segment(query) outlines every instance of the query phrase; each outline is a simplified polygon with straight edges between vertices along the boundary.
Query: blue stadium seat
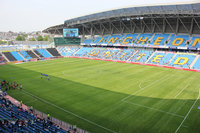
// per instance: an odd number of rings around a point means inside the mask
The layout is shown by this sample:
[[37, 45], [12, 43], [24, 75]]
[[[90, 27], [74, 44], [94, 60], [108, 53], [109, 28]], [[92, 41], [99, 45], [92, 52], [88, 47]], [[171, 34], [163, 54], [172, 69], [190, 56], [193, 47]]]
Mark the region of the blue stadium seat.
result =
[[197, 60], [193, 66], [192, 69], [200, 70], [200, 55]]
[[18, 52], [14, 51], [13, 52], [9, 52], [18, 60], [16, 61], [23, 61], [24, 60]]
[[[172, 34], [169, 40], [169, 43], [167, 44], [168, 46], [179, 47], [185, 47], [186, 45], [186, 41], [190, 40], [189, 39], [189, 35], [178, 35]], [[178, 39], [182, 39], [182, 41], [180, 40], [175, 40]], [[176, 44], [178, 45], [175, 45]]]
[[33, 58], [25, 51], [20, 51], [20, 54], [26, 59], [28, 60]]
[[53, 56], [49, 54], [46, 50], [47, 49], [36, 49], [38, 52], [46, 58], [48, 57], [52, 57]]
[[188, 68], [189, 69], [191, 64], [196, 57], [196, 55], [188, 54], [177, 54], [172, 60], [169, 64], [171, 66], [175, 67]]
[[145, 63], [150, 57], [153, 52], [154, 51], [148, 50], [138, 50], [136, 54], [132, 57], [130, 61], [133, 62], [138, 62]]
[[161, 45], [165, 45], [166, 40], [168, 40], [170, 34], [155, 34], [153, 38], [149, 44], [152, 45], [157, 46]]

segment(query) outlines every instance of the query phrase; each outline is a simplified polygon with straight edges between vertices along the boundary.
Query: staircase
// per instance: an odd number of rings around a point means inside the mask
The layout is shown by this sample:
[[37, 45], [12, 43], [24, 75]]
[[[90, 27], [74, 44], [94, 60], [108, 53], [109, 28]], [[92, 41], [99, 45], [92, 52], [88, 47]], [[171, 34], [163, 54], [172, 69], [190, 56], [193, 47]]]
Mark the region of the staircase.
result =
[[35, 54], [39, 56], [41, 58], [45, 57], [44, 56], [40, 54], [37, 50], [33, 50]]
[[148, 62], [154, 55], [157, 51], [154, 51], [150, 57], [149, 57], [145, 63], [145, 64], [148, 63]]
[[199, 55], [196, 55], [195, 59], [193, 61], [190, 66], [190, 70], [192, 68], [198, 59], [199, 57]]

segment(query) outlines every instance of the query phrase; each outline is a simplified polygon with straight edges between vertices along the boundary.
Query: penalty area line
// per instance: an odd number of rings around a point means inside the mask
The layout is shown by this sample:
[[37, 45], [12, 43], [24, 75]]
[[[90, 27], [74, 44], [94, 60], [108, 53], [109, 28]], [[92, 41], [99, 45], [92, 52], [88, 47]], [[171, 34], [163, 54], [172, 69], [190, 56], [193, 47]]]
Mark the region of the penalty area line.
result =
[[102, 126], [96, 123], [91, 121], [76, 114], [70, 111], [63, 109], [63, 108], [56, 105], [41, 98], [30, 93], [26, 91], [22, 90], [25, 94], [26, 93], [31, 96], [45, 103], [55, 107], [61, 110], [74, 116], [87, 122], [91, 124], [99, 127], [110, 132], [115, 133], [116, 133], [116, 132], [112, 130]]

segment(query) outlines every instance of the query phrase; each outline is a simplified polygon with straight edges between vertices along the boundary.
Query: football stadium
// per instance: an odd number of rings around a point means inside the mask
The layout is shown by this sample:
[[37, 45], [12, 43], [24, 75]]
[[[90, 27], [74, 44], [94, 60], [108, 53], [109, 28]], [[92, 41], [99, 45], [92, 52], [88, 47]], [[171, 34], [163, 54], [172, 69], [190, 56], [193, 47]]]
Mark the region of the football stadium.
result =
[[167, 133], [200, 133], [200, 80], [200, 3], [190, 3], [153, 5], [149, 6], [138, 6], [115, 9], [90, 14], [65, 20], [63, 24], [57, 25], [43, 29], [43, 32], [52, 35], [57, 35], [54, 39], [53, 46], [45, 48], [30, 47], [27, 49], [11, 49], [0, 46], [0, 77], [1, 83], [0, 132], [39, 133], [52, 133], [56, 132], [63, 133]]

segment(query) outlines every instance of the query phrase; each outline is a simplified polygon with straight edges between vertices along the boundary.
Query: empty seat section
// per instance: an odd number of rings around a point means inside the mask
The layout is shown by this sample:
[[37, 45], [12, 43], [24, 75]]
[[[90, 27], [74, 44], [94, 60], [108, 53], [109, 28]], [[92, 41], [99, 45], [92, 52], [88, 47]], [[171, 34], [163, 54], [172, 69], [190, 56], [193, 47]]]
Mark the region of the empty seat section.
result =
[[81, 48], [77, 47], [57, 47], [57, 49], [61, 54], [63, 56], [71, 56], [77, 51]]
[[86, 44], [91, 44], [93, 42], [92, 39], [85, 39], [83, 43]]
[[197, 60], [193, 66], [192, 69], [200, 70], [200, 55]]
[[107, 40], [105, 43], [109, 45], [119, 44], [119, 40], [125, 36], [123, 35], [111, 35]]
[[9, 52], [18, 60], [16, 61], [21, 61], [25, 59], [17, 52], [15, 51], [11, 51], [13, 52]]
[[165, 45], [165, 43], [168, 39], [170, 34], [155, 34], [153, 38], [150, 42], [149, 44], [152, 45], [157, 46], [161, 45]]
[[4, 52], [3, 54], [5, 55], [8, 60], [12, 62], [13, 61], [17, 61], [17, 59], [9, 52]]
[[86, 56], [92, 58], [101, 58], [104, 53], [106, 49], [107, 48], [94, 48], [90, 50]]
[[30, 60], [28, 59], [32, 59], [32, 57], [25, 51], [20, 51], [20, 53], [24, 58]]
[[109, 49], [105, 50], [105, 51], [102, 56], [103, 59], [114, 59], [114, 58], [118, 53], [120, 50], [118, 49]]
[[106, 43], [108, 38], [109, 38], [109, 35], [108, 35], [101, 37], [97, 37], [95, 41], [93, 42], [96, 44], [105, 44]]
[[18, 60], [16, 61], [20, 61], [25, 60], [23, 58], [18, 52], [14, 51], [13, 52], [9, 52]]
[[135, 43], [137, 45], [146, 45], [151, 38], [153, 34], [140, 34]]
[[49, 54], [46, 50], [47, 49], [35, 49], [42, 55], [44, 56], [42, 57], [48, 58], [46, 57], [51, 57], [53, 56]]
[[61, 56], [56, 49], [57, 48], [47, 48], [47, 51], [52, 55], [56, 57], [57, 56]]
[[138, 35], [139, 34], [128, 34], [124, 35], [124, 36], [121, 40], [120, 44], [123, 45], [129, 45], [133, 43], [135, 43], [136, 39]]
[[161, 52], [163, 53], [157, 52], [155, 53], [154, 54], [149, 60], [148, 63], [153, 64], [160, 64], [166, 55], [166, 53]]
[[26, 51], [29, 56], [33, 58], [38, 58], [38, 56], [37, 56], [31, 51]]
[[131, 49], [122, 49], [115, 57], [114, 59], [116, 60], [127, 61], [136, 51], [137, 50]]
[[153, 52], [154, 51], [148, 50], [138, 50], [138, 52], [129, 60], [132, 62], [140, 62], [145, 63], [150, 57]]
[[189, 39], [189, 35], [178, 35], [172, 34], [167, 45], [169, 46], [180, 47], [185, 47], [186, 45], [186, 41], [190, 40]]
[[189, 41], [191, 41], [188, 46], [188, 47], [193, 48], [200, 48], [200, 36], [193, 36], [191, 40]]
[[197, 55], [185, 54], [177, 54], [172, 60], [169, 64], [171, 66], [175, 67], [190, 68], [191, 63], [192, 63], [196, 56]]
[[33, 51], [38, 55], [38, 56], [42, 58], [43, 57], [44, 57], [41, 53], [36, 50]]
[[86, 57], [90, 50], [92, 50], [92, 48], [84, 47], [82, 48], [77, 52], [73, 55], [75, 56]]

